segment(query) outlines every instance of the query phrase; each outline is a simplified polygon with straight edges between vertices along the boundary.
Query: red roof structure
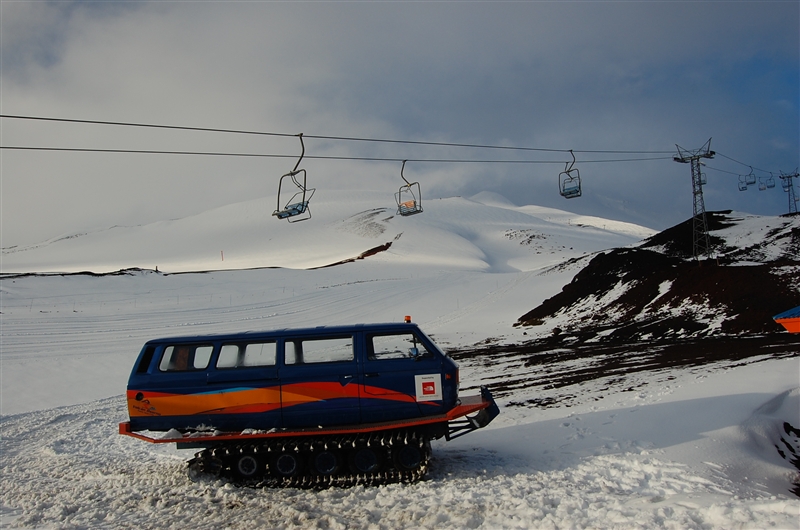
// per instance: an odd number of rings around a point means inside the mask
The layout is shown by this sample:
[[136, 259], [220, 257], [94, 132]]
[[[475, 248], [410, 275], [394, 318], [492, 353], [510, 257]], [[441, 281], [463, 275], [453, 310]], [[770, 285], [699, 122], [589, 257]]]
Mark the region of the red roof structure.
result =
[[794, 308], [773, 317], [776, 322], [782, 325], [791, 333], [800, 333], [800, 306]]

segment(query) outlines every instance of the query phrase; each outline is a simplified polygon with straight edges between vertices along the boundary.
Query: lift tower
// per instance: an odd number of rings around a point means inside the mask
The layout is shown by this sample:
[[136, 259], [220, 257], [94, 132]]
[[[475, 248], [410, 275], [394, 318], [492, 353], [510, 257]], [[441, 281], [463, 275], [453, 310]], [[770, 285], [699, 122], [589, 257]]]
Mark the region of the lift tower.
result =
[[678, 152], [677, 156], [673, 157], [674, 161], [682, 163], [691, 163], [693, 198], [693, 252], [695, 259], [699, 260], [701, 256], [709, 253], [710, 247], [702, 187], [706, 180], [704, 175], [701, 171], [701, 159], [705, 158], [709, 159], [715, 157], [715, 152], [710, 150], [711, 137], [700, 149], [690, 151], [682, 148], [676, 144]]
[[785, 174], [781, 171], [780, 177], [783, 181], [783, 188], [788, 193], [789, 203], [789, 213], [798, 213], [798, 208], [797, 204], [800, 200], [795, 194], [793, 179], [800, 177], [800, 174], [796, 171], [792, 174]]

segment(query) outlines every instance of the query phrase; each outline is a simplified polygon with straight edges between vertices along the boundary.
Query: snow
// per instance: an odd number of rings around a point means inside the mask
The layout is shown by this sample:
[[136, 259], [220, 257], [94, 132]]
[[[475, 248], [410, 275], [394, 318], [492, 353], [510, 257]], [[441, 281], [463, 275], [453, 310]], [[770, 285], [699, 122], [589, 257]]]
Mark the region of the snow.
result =
[[[127, 419], [123, 393], [133, 361], [145, 340], [162, 336], [360, 322], [400, 321], [408, 314], [444, 348], [464, 347], [481, 342], [514, 343], [529, 337], [513, 325], [517, 318], [560, 290], [582, 265], [565, 261], [614, 247], [633, 245], [653, 232], [645, 228], [533, 206], [518, 206], [494, 194], [426, 201], [424, 213], [406, 218], [395, 216], [391, 199], [367, 192], [354, 197], [320, 193], [312, 200], [313, 219], [292, 225], [272, 219], [273, 199], [256, 199], [191, 217], [143, 226], [107, 229], [3, 251], [3, 272], [52, 272], [46, 275], [2, 277], [1, 375], [0, 523], [5, 527], [42, 528], [630, 528], [797, 528], [800, 524], [800, 500], [789, 491], [798, 473], [778, 452], [784, 422], [800, 425], [800, 357], [636, 373], [628, 391], [608, 392], [605, 380], [575, 385], [572, 399], [544, 408], [511, 405], [538, 396], [532, 387], [500, 400], [501, 414], [489, 427], [450, 442], [436, 441], [429, 478], [417, 484], [322, 490], [238, 488], [214, 478], [189, 474], [184, 463], [193, 453], [118, 435], [116, 424]], [[463, 362], [461, 368], [462, 388], [504, 377], [488, 363]], [[388, 250], [344, 265], [306, 270], [348, 259], [391, 241]], [[151, 269], [106, 276], [54, 274], [87, 270], [104, 272], [133, 267]]]
[[[764, 222], [764, 218], [740, 212], [730, 212], [729, 219], [736, 222], [730, 226], [714, 231], [713, 235], [723, 239], [727, 245], [737, 248], [742, 248], [750, 251], [745, 255], [755, 262], [773, 261], [782, 255], [787, 254], [787, 246], [792, 243], [792, 232], [800, 223], [797, 218], [775, 218], [770, 222]], [[757, 249], [750, 248], [754, 243], [768, 241], [772, 245], [759, 245]], [[742, 260], [742, 264], [748, 264], [746, 260]]]

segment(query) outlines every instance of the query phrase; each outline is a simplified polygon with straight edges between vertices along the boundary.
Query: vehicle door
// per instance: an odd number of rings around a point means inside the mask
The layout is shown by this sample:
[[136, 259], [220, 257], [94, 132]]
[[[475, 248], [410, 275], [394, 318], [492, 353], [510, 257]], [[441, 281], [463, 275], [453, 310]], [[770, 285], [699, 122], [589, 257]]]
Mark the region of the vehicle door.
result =
[[206, 395], [211, 413], [225, 415], [226, 423], [245, 428], [267, 429], [280, 426], [281, 417], [280, 410], [281, 405], [277, 363], [277, 343], [272, 340], [222, 342], [214, 368], [208, 371]]
[[133, 422], [141, 428], [157, 430], [171, 428], [177, 424], [183, 427], [194, 427], [206, 422], [207, 405], [200, 396], [207, 390], [206, 381], [206, 373], [214, 348], [212, 343], [175, 343], [159, 346], [154, 352], [155, 359], [147, 375], [139, 376], [137, 387], [128, 389], [129, 411]]
[[283, 342], [283, 362], [279, 367], [283, 424], [286, 427], [311, 427], [355, 424], [360, 422], [360, 411], [358, 377], [358, 366], [356, 361], [354, 334], [287, 337]]
[[362, 381], [363, 389], [361, 406], [363, 422], [378, 422], [432, 415], [442, 413], [441, 359], [423, 343], [414, 332], [410, 330], [406, 332], [366, 333], [364, 341], [366, 356], [364, 361]]

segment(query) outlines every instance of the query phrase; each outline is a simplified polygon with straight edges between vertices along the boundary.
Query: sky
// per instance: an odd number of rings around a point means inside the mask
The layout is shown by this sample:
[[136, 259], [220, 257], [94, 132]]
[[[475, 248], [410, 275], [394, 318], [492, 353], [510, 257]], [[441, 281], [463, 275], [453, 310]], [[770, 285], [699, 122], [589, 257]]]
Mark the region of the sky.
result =
[[[470, 196], [483, 190], [500, 193], [518, 205], [537, 204], [664, 229], [692, 216], [690, 165], [674, 163], [675, 145], [696, 150], [709, 139], [717, 157], [707, 161], [706, 210], [732, 209], [766, 216], [790, 211], [779, 175], [794, 173], [800, 164], [800, 5], [796, 2], [118, 2], [0, 2], [0, 114], [326, 136], [534, 148], [547, 151], [483, 149], [307, 138], [302, 166], [316, 190], [385, 190], [389, 198], [401, 186], [401, 160], [408, 159], [403, 176], [420, 184], [424, 198]], [[279, 154], [289, 158], [0, 150], [1, 246], [29, 245], [75, 233], [179, 218], [259, 197], [276, 196], [279, 177], [294, 167], [301, 149], [297, 138], [0, 118], [0, 146], [22, 146]], [[567, 200], [559, 195], [558, 174], [565, 170], [573, 149], [582, 181], [582, 197]], [[775, 188], [738, 190], [738, 177], [751, 171], [763, 179], [774, 176]], [[377, 158], [382, 160], [330, 160], [311, 157]], [[427, 162], [423, 160], [467, 160], [471, 162]]]

